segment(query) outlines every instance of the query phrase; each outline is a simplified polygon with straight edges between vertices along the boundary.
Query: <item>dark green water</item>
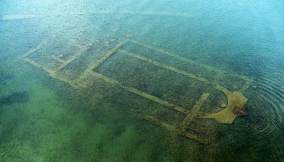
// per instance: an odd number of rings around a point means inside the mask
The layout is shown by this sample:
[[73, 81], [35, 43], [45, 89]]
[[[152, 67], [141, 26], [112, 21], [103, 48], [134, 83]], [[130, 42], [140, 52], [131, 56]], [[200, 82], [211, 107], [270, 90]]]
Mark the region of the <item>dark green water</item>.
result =
[[[204, 161], [221, 162], [275, 162], [284, 161], [284, 16], [284, 2], [280, 0], [231, 1], [223, 0], [214, 2], [206, 0], [156, 1], [142, 0], [104, 1], [80, 0], [64, 1], [46, 0], [40, 1], [14, 0], [0, 0], [0, 161], [8, 162], [83, 161], [112, 162], [128, 161], [143, 162], [173, 162], [177, 161], [194, 162]], [[190, 111], [203, 92], [211, 93], [202, 110], [208, 112], [216, 111], [226, 101], [222, 93], [214, 88], [213, 84], [186, 76], [176, 70], [166, 69], [169, 65], [222, 86], [231, 91], [238, 91], [245, 83], [240, 75], [252, 81], [242, 92], [247, 99], [245, 106], [248, 116], [239, 117], [231, 124], [224, 124], [208, 119], [205, 127], [213, 127], [214, 133], [210, 134], [215, 139], [209, 144], [203, 144], [180, 135], [175, 131], [170, 131], [145, 120], [144, 116], [151, 115], [162, 119], [171, 125], [178, 126], [184, 117], [182, 113], [169, 109], [158, 101], [154, 101], [127, 87], [134, 88], [180, 106]], [[90, 68], [92, 73], [97, 72], [119, 82], [118, 84], [96, 77], [87, 78], [83, 87], [75, 87], [73, 83]], [[92, 68], [98, 60], [125, 40], [130, 40], [124, 44], [109, 58], [94, 70]], [[189, 129], [196, 129], [198, 134], [201, 128], [199, 119], [190, 125]], [[49, 75], [48, 70], [54, 71], [69, 60], [73, 60], [54, 75]], [[26, 57], [27, 52], [35, 48], [41, 43], [39, 50]], [[157, 65], [141, 59], [141, 56], [161, 63]], [[24, 59], [32, 60], [43, 67], [35, 67]], [[140, 57], [133, 57], [128, 53], [135, 53]], [[171, 56], [165, 55], [161, 50], [169, 52]], [[162, 63], [166, 68], [159, 67]], [[179, 58], [192, 61], [187, 62]]]

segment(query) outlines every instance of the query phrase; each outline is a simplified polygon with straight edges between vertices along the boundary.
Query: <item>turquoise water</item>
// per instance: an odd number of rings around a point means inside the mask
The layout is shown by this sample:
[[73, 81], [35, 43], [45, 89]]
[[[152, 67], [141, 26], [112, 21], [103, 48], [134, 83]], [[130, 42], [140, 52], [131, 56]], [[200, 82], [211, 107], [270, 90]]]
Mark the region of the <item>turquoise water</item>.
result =
[[[284, 161], [284, 126], [283, 122], [284, 110], [284, 2], [280, 0], [260, 1], [189, 1], [185, 0], [177, 1], [144, 1], [125, 0], [121, 1], [85, 0], [60, 1], [50, 0], [38, 1], [16, 0], [0, 0], [0, 161], [36, 161], [88, 161], [109, 162], [130, 161], [149, 162], [200, 161], [233, 162]], [[200, 109], [206, 113], [219, 111], [226, 102], [226, 96], [215, 85], [220, 85], [231, 92], [239, 91], [248, 99], [244, 107], [247, 111], [247, 115], [236, 118], [232, 124], [219, 123], [211, 119], [195, 118], [186, 131], [197, 134], [198, 138], [209, 137], [215, 139], [205, 144], [195, 139], [184, 137], [178, 130], [185, 115], [168, 103], [172, 103], [192, 113], [197, 100], [206, 93], [211, 94]], [[150, 115], [159, 118], [171, 126], [165, 127], [145, 118]], [[95, 68], [97, 61], [110, 53], [108, 57]]]

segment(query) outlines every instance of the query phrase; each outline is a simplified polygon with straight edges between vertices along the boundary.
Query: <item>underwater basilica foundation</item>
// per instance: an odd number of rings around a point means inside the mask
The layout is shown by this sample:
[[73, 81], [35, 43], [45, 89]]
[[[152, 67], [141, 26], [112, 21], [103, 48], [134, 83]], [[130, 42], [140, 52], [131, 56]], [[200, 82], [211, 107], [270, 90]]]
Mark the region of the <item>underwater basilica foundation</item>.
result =
[[58, 43], [51, 41], [45, 40], [24, 54], [23, 60], [30, 64], [47, 72], [51, 77], [64, 82], [83, 93], [84, 91], [96, 86], [96, 81], [100, 80], [112, 86], [117, 87], [122, 91], [126, 91], [133, 96], [144, 98], [153, 104], [160, 105], [158, 110], [144, 106], [142, 102], [140, 110], [131, 110], [139, 116], [153, 124], [200, 143], [207, 144], [214, 142], [216, 134], [215, 127], [219, 124], [231, 124], [239, 116], [246, 115], [245, 105], [248, 99], [244, 96], [245, 91], [250, 85], [252, 80], [246, 76], [235, 74], [214, 68], [207, 65], [198, 63], [193, 60], [173, 54], [161, 48], [156, 47], [130, 39], [124, 40], [112, 39], [106, 44], [100, 44], [101, 42], [92, 43], [88, 41], [82, 41], [72, 40], [64, 41], [65, 44]]

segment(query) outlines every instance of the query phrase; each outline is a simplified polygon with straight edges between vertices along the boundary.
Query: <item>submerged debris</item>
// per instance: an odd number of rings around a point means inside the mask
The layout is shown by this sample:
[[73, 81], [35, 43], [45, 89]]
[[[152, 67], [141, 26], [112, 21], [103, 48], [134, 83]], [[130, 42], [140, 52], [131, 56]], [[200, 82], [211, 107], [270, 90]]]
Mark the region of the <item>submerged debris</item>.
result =
[[23, 92], [15, 92], [7, 96], [3, 97], [0, 98], [0, 106], [9, 105], [16, 103], [20, 103], [27, 102], [28, 98], [28, 93], [25, 91], [21, 91]]

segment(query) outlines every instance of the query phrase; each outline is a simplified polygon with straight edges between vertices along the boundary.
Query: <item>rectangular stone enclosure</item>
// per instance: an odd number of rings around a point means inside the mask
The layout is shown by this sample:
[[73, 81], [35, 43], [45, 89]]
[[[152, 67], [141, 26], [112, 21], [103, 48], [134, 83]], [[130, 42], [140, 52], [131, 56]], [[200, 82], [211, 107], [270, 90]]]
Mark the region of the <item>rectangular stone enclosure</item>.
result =
[[[162, 118], [154, 114], [141, 113], [141, 118], [177, 134], [201, 143], [208, 144], [214, 142], [215, 132], [215, 127], [218, 122], [209, 119], [205, 117], [209, 113], [214, 113], [224, 110], [230, 103], [228, 96], [234, 92], [244, 92], [249, 86], [252, 80], [242, 75], [234, 74], [203, 64], [198, 63], [190, 59], [173, 54], [163, 49], [132, 40], [126, 40], [120, 41], [114, 38], [112, 41], [91, 43], [87, 42], [80, 43], [69, 41], [62, 44], [50, 41], [43, 41], [36, 47], [30, 50], [23, 56], [23, 60], [45, 71], [52, 77], [68, 84], [77, 89], [83, 89], [94, 85], [95, 79], [101, 79], [105, 82], [118, 87], [134, 95], [139, 96], [151, 102], [159, 105], [166, 110], [171, 110], [171, 113]], [[170, 116], [175, 114], [179, 114], [177, 122], [171, 122]]]

